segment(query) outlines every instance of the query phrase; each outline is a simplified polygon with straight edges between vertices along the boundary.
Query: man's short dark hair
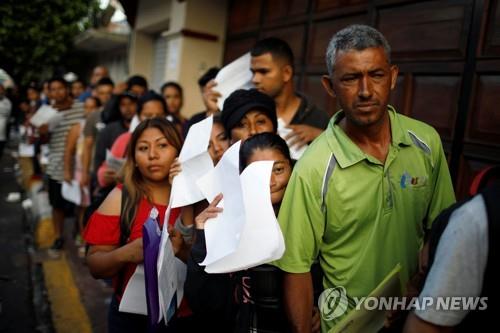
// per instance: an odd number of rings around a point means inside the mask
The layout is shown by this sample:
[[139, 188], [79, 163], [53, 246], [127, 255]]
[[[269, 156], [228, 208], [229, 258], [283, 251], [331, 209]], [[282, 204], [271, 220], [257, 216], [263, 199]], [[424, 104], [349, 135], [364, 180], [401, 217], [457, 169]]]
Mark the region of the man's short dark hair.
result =
[[76, 83], [81, 83], [83, 87], [86, 87], [87, 86], [84, 80], [79, 78], [78, 78], [71, 83], [72, 85]]
[[203, 74], [198, 80], [198, 84], [200, 88], [202, 88], [211, 80], [215, 78], [218, 73], [220, 69], [217, 67], [212, 67]]
[[130, 90], [132, 86], [136, 85], [139, 86], [144, 87], [146, 91], [148, 88], [148, 83], [144, 76], [139, 75], [135, 75], [128, 78], [127, 83], [127, 90]]
[[107, 85], [112, 85], [114, 88], [114, 83], [110, 78], [106, 77], [103, 78], [102, 78], [97, 82], [96, 86]]
[[272, 55], [273, 59], [279, 59], [284, 61], [293, 68], [294, 64], [294, 56], [292, 51], [288, 43], [281, 39], [274, 37], [270, 37], [258, 41], [251, 49], [250, 53], [252, 57], [259, 56], [269, 53]]
[[60, 77], [53, 77], [48, 80], [48, 84], [49, 88], [53, 82], [59, 82], [63, 85], [68, 88], [68, 83], [64, 78]]

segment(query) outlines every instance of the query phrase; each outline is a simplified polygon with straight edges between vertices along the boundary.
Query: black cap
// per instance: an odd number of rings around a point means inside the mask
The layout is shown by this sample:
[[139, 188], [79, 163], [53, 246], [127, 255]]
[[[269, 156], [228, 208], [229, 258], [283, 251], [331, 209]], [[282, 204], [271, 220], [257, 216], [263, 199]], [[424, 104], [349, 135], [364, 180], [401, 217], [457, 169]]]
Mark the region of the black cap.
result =
[[209, 69], [199, 78], [198, 83], [198, 85], [202, 88], [211, 80], [215, 78], [218, 73], [220, 69], [217, 67], [213, 67]]
[[264, 112], [272, 122], [275, 133], [277, 130], [277, 119], [275, 102], [271, 97], [254, 89], [246, 90], [240, 89], [233, 92], [224, 102], [221, 114], [221, 120], [227, 133], [230, 134], [231, 129], [235, 127], [245, 115], [247, 113], [252, 110], [259, 110]]

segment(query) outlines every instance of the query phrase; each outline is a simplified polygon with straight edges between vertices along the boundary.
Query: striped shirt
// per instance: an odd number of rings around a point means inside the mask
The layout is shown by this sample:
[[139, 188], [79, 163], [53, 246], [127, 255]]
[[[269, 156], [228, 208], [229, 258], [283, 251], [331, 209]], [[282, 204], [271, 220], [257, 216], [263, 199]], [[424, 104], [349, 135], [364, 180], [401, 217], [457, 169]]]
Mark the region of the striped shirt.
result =
[[71, 127], [75, 124], [80, 122], [84, 117], [84, 112], [83, 103], [79, 102], [74, 102], [71, 108], [67, 110], [59, 111], [63, 113], [63, 118], [56, 126], [51, 133], [49, 144], [49, 161], [46, 173], [50, 176], [51, 179], [61, 182], [64, 180], [64, 155], [66, 144], [66, 138]]

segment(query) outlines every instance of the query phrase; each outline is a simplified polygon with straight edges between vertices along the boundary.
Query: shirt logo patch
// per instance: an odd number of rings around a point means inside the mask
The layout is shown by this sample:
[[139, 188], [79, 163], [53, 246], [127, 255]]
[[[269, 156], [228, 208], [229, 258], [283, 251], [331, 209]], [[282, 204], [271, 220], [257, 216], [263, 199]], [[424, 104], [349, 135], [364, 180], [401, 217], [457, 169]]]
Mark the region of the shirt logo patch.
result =
[[401, 177], [400, 184], [401, 188], [405, 189], [406, 188], [417, 188], [426, 185], [427, 181], [427, 176], [411, 176], [408, 172], [404, 172], [402, 176]]

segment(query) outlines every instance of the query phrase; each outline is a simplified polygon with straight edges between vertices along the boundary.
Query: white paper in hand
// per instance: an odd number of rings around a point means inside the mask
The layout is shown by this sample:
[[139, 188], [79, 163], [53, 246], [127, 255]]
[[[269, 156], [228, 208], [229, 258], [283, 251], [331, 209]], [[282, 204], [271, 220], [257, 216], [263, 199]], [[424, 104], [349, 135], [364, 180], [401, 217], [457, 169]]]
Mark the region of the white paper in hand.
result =
[[179, 156], [179, 160], [181, 164], [182, 170], [178, 175], [174, 177], [172, 188], [172, 208], [180, 207], [192, 204], [204, 199], [203, 195], [196, 184], [197, 180], [208, 172], [213, 169], [213, 163], [207, 150], [208, 148], [213, 122], [213, 117], [211, 116], [195, 124], [190, 128], [187, 136]]
[[[308, 147], [308, 145], [304, 145], [304, 146], [298, 149], [295, 147], [291, 147], [289, 143], [289, 141], [287, 141], [288, 147], [289, 145], [290, 154], [292, 159], [297, 160], [301, 157]], [[278, 130], [277, 128], [278, 133], [283, 139], [289, 134], [293, 132], [293, 130], [289, 128], [287, 128], [285, 122], [280, 118], [278, 118]]]
[[55, 117], [57, 116], [58, 112], [57, 110], [48, 105], [42, 105], [36, 112], [29, 120], [32, 125], [36, 127], [39, 127], [45, 124], [49, 124], [50, 120]]
[[224, 198], [224, 211], [213, 219], [209, 219], [205, 225], [205, 234], [207, 250], [207, 256], [201, 265], [207, 265], [220, 259], [234, 252], [237, 248], [244, 221], [244, 209], [241, 191], [241, 184], [239, 178], [239, 150], [241, 142], [237, 142], [230, 147], [224, 154], [214, 170], [201, 179], [198, 183], [202, 192], [206, 195], [207, 199], [211, 202], [217, 193], [222, 193]]
[[114, 156], [113, 155], [109, 149], [106, 149], [106, 163], [108, 168], [117, 172], [121, 169], [124, 164], [125, 164], [126, 160], [125, 158], [118, 158]]
[[63, 198], [79, 206], [81, 203], [81, 191], [79, 182], [76, 180], [72, 180], [71, 184], [65, 181], [62, 183], [61, 192]]
[[217, 103], [220, 111], [222, 110], [223, 104], [226, 98], [234, 91], [240, 89], [249, 89], [253, 87], [252, 81], [252, 74], [250, 70], [250, 64], [251, 56], [249, 52], [235, 60], [221, 69], [214, 80], [217, 84], [214, 89], [220, 93], [221, 95]]
[[145, 282], [145, 278], [143, 265], [138, 264], [134, 273], [127, 284], [119, 306], [119, 311], [138, 314], [147, 315], [147, 310]]
[[[284, 241], [275, 216], [270, 197], [269, 184], [274, 161], [259, 161], [251, 164], [244, 170], [240, 177], [242, 196], [245, 214], [244, 218], [243, 227], [236, 251], [218, 260], [207, 265], [205, 269], [207, 273], [225, 273], [239, 271], [260, 265], [281, 258], [284, 252]], [[208, 244], [207, 246], [207, 256], [208, 254]]]

